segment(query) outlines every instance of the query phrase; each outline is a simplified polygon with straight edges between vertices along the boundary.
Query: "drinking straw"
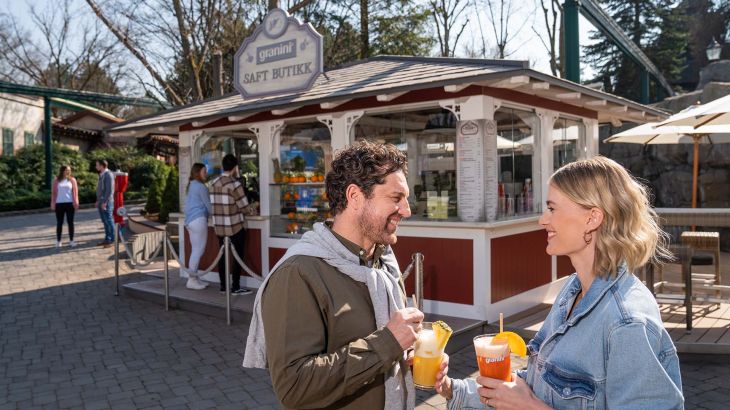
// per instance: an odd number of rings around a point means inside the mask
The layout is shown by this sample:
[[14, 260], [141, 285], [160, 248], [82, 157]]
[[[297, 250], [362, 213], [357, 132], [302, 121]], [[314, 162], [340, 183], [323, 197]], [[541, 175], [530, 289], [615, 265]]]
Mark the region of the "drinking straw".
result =
[[418, 308], [418, 304], [417, 302], [416, 295], [414, 294], [412, 294], [412, 301], [415, 308]]
[[499, 316], [499, 332], [502, 333], [503, 331], [503, 313], [500, 313]]

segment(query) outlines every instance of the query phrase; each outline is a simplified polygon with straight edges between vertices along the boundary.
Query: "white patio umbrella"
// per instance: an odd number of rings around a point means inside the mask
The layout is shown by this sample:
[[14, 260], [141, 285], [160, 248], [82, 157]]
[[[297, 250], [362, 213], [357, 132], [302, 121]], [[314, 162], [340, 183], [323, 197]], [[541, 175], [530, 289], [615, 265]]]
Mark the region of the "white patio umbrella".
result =
[[499, 150], [506, 149], [517, 149], [521, 148], [521, 146], [520, 142], [516, 141], [514, 142], [509, 139], [502, 137], [498, 135], [497, 138], [497, 147]]
[[668, 125], [675, 126], [690, 126], [696, 128], [707, 126], [711, 126], [730, 125], [730, 95], [726, 96], [701, 105], [694, 105], [670, 117], [666, 120], [658, 124], [663, 127]]
[[694, 144], [693, 161], [692, 207], [696, 209], [697, 195], [697, 184], [699, 169], [699, 144], [707, 144], [730, 143], [730, 125], [717, 125], [695, 128], [691, 126], [676, 126], [668, 125], [662, 126], [658, 123], [647, 123], [614, 135], [606, 139], [605, 142], [612, 143], [633, 143], [646, 145], [653, 144]]

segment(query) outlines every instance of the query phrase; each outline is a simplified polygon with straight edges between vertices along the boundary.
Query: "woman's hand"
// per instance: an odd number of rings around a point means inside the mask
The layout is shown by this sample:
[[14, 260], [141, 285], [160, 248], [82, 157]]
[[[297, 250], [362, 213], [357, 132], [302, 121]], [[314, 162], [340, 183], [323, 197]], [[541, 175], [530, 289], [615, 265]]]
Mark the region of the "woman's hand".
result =
[[547, 409], [551, 408], [538, 399], [527, 384], [519, 377], [513, 373], [511, 382], [485, 377], [477, 377], [476, 382], [482, 386], [478, 390], [482, 403], [489, 407], [492, 407], [500, 410], [505, 409], [517, 409], [521, 410], [528, 409]]
[[435, 385], [436, 392], [448, 400], [451, 400], [453, 396], [452, 385], [451, 380], [448, 376], [449, 362], [449, 356], [444, 352], [442, 362], [440, 366]]

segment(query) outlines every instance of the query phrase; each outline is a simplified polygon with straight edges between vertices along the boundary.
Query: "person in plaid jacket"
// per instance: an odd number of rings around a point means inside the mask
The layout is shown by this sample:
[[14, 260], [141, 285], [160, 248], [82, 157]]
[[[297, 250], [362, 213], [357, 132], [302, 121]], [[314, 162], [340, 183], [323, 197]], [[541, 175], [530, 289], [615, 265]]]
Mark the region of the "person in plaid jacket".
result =
[[[245, 232], [245, 210], [249, 205], [243, 184], [237, 179], [238, 173], [238, 162], [234, 155], [228, 154], [222, 159], [223, 174], [211, 182], [210, 191], [210, 199], [212, 206], [212, 215], [215, 233], [218, 237], [220, 245], [223, 245], [225, 237], [230, 237], [231, 244], [240, 257], [244, 258]], [[250, 289], [240, 287], [240, 280], [241, 266], [233, 259], [230, 265], [232, 278], [231, 287], [231, 295], [251, 294]], [[225, 258], [221, 257], [218, 266], [221, 292], [225, 292]]]

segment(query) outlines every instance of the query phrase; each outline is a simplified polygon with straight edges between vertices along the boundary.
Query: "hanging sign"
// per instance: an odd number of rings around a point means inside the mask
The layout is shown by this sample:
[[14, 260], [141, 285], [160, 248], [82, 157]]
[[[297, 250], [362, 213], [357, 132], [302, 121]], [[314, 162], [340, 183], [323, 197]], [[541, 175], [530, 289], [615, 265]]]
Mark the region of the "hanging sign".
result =
[[296, 18], [289, 15], [287, 11], [280, 9], [272, 9], [252, 35], [245, 39], [234, 58], [234, 85], [244, 98], [262, 97], [280, 94], [300, 92], [310, 89], [323, 70], [323, 45], [322, 36], [308, 23], [302, 23]]

